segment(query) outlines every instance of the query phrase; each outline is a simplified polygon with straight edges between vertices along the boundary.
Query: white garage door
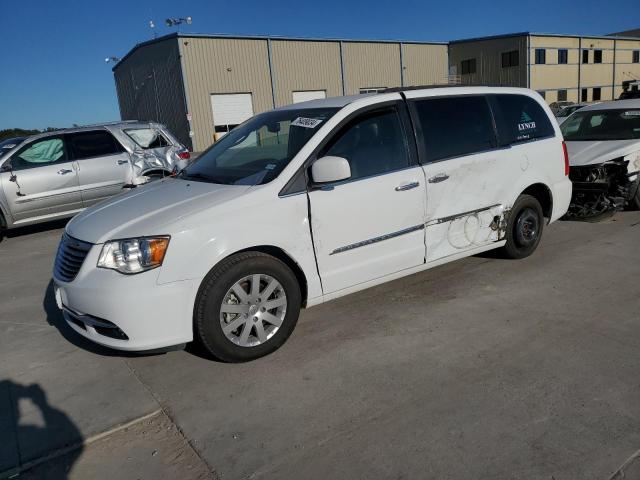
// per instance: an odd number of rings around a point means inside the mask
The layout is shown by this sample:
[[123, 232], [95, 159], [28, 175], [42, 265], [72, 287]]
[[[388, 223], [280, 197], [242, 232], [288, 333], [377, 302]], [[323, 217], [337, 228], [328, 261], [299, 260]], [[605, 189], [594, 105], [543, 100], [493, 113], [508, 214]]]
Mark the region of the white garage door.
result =
[[326, 90], [315, 90], [313, 91], [293, 91], [293, 103], [298, 103], [313, 100], [326, 98]]
[[241, 93], [237, 94], [211, 94], [211, 102], [214, 124], [216, 133], [224, 133], [253, 116], [252, 97], [252, 93]]

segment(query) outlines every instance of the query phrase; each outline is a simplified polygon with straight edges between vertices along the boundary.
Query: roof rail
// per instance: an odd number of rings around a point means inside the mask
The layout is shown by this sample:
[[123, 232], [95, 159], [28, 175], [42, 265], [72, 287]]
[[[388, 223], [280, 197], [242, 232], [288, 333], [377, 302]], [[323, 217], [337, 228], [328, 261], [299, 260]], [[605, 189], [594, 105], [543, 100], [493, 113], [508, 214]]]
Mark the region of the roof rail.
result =
[[475, 87], [509, 87], [508, 85], [492, 84], [476, 84], [473, 83], [469, 84], [442, 84], [424, 85], [416, 86], [394, 87], [390, 87], [383, 90], [378, 93], [390, 93], [407, 91], [414, 90], [430, 89], [447, 88]]
[[119, 121], [104, 122], [96, 123], [92, 124], [80, 125], [76, 127], [67, 127], [70, 128], [79, 128], [92, 127], [103, 126], [116, 125], [126, 123], [154, 123], [152, 122], [142, 122], [138, 120], [121, 120]]

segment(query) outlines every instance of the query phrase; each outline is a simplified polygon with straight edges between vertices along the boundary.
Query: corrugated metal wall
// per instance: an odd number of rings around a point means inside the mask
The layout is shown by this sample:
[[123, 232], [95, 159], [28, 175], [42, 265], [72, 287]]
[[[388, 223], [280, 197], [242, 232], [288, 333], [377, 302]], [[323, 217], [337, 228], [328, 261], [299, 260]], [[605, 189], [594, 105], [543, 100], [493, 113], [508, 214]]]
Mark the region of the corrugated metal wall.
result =
[[[462, 84], [485, 85], [495, 85], [521, 87], [527, 87], [527, 35], [451, 43], [449, 49], [449, 65], [455, 69], [460, 77]], [[519, 65], [515, 67], [502, 68], [502, 53], [514, 50], [519, 50]], [[476, 58], [476, 74], [461, 75], [461, 61]]]
[[155, 121], [165, 124], [183, 144], [190, 146], [189, 130], [186, 115], [185, 101], [177, 39], [173, 38], [164, 40], [147, 45], [134, 51], [115, 68], [114, 74], [121, 116], [123, 120], [135, 119], [145, 121]]
[[448, 58], [447, 49], [440, 45], [403, 43], [404, 86], [410, 86], [436, 84], [443, 84], [448, 82]]
[[[396, 87], [401, 85], [401, 47], [403, 55], [405, 85], [442, 83], [447, 77], [447, 44], [401, 44], [397, 42], [371, 42], [322, 40], [213, 37], [183, 35], [137, 46], [117, 67], [115, 76], [122, 118], [154, 119], [165, 123], [180, 139], [197, 151], [207, 148], [214, 140], [214, 120], [211, 104], [211, 94], [251, 93], [254, 115], [274, 107], [291, 104], [293, 91], [325, 90], [328, 97], [343, 95], [343, 82], [345, 94], [358, 94], [362, 88]], [[187, 123], [184, 97], [192, 117], [191, 124]], [[189, 143], [189, 129], [193, 130], [193, 137]]]
[[386, 87], [397, 87], [401, 85], [400, 62], [400, 47], [398, 43], [343, 42], [343, 53], [345, 84], [346, 95], [358, 94], [362, 88]]
[[185, 70], [186, 93], [192, 116], [192, 128], [194, 132], [194, 150], [203, 150], [213, 142], [214, 124], [210, 98], [211, 94], [230, 93], [251, 93], [254, 113], [258, 113], [273, 107], [270, 81], [267, 41], [254, 39], [235, 39], [179, 37]]
[[272, 40], [272, 63], [274, 78], [276, 105], [286, 105], [292, 103], [292, 91], [325, 90], [327, 97], [342, 95], [342, 89], [340, 55], [339, 42]]

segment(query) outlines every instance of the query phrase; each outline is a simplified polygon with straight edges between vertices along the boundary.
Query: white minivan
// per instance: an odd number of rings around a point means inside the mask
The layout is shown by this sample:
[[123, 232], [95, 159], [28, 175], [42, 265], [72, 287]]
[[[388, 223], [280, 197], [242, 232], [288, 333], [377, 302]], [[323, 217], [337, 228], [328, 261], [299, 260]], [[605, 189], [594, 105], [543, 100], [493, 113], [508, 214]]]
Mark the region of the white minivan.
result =
[[476, 87], [421, 88], [399, 89], [378, 94], [331, 98], [295, 104], [259, 114], [232, 130], [175, 177], [155, 182], [97, 205], [75, 217], [66, 227], [54, 264], [55, 298], [71, 328], [96, 343], [123, 350], [152, 350], [197, 340], [213, 356], [226, 361], [245, 361], [265, 355], [282, 345], [294, 329], [300, 309], [490, 249], [501, 248], [508, 258], [528, 257], [540, 243], [543, 227], [566, 213], [572, 192], [562, 135], [540, 95], [528, 89]]

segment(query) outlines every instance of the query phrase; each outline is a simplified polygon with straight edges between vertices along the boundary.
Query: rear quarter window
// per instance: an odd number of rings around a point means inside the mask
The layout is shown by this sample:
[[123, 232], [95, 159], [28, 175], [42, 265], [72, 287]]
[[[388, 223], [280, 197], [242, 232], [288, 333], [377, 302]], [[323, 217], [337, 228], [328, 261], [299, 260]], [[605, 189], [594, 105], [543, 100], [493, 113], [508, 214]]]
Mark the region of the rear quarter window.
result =
[[131, 138], [137, 145], [143, 149], [151, 149], [165, 147], [171, 145], [170, 143], [160, 131], [154, 128], [138, 128], [134, 129], [124, 129], [125, 134]]
[[547, 114], [540, 104], [528, 96], [511, 94], [503, 94], [499, 95], [491, 95], [490, 98], [493, 108], [501, 146], [510, 145], [555, 136], [555, 131]]

